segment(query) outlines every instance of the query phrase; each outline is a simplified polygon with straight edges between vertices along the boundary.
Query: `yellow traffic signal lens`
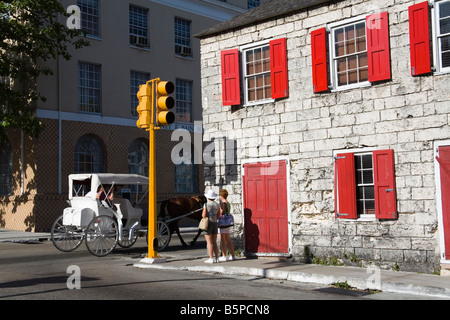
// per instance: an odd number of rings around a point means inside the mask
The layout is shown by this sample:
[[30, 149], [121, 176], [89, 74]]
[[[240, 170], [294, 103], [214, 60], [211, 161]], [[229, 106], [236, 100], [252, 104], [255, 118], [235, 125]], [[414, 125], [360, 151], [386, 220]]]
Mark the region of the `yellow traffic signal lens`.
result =
[[158, 98], [158, 107], [162, 109], [163, 110], [167, 110], [173, 108], [175, 104], [175, 99], [174, 101], [173, 97], [167, 96], [162, 96]]
[[158, 93], [164, 95], [170, 94], [173, 93], [174, 89], [174, 85], [172, 82], [168, 81], [160, 81], [158, 84], [157, 89]]
[[175, 116], [173, 112], [169, 111], [162, 111], [158, 113], [158, 117], [157, 122], [160, 124], [158, 125], [166, 126], [175, 122]]

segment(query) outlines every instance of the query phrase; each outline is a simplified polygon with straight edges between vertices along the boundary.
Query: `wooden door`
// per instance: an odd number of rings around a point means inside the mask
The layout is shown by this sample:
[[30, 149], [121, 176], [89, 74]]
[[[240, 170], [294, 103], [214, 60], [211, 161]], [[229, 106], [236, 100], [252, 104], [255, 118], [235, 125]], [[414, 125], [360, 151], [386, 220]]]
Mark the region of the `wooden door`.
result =
[[444, 146], [438, 148], [439, 156], [437, 157], [440, 167], [440, 185], [441, 189], [442, 211], [442, 219], [443, 223], [444, 235], [445, 253], [446, 259], [450, 260], [450, 146]]
[[289, 253], [287, 189], [286, 160], [279, 161], [261, 162], [244, 165], [243, 189], [244, 195], [244, 201], [245, 247], [247, 252], [264, 253]]

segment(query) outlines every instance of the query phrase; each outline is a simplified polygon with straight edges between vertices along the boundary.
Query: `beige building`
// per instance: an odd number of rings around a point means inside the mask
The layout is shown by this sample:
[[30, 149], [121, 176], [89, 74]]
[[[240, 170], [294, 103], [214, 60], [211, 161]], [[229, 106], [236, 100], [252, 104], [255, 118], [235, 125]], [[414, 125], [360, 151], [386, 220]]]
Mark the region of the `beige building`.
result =
[[[200, 78], [200, 43], [193, 35], [245, 11], [252, 2], [243, 1], [189, 0], [134, 0], [130, 1], [108, 0], [62, 0], [64, 8], [77, 4], [80, 11], [80, 19], [70, 21], [80, 23], [90, 42], [90, 47], [72, 51], [72, 58], [69, 62], [61, 58], [51, 62], [55, 75], [41, 78], [38, 84], [39, 92], [48, 99], [37, 106], [37, 116], [45, 125], [45, 129], [37, 139], [30, 139], [19, 130], [9, 130], [8, 141], [0, 144], [0, 228], [34, 231], [49, 231], [53, 222], [67, 205], [68, 175], [72, 173], [95, 172], [135, 173], [148, 175], [148, 132], [136, 127], [138, 101], [135, 95], [140, 85], [153, 78], [172, 81], [175, 85], [173, 96], [176, 100], [175, 112], [177, 121], [169, 127], [157, 132], [157, 178], [158, 198], [163, 199], [178, 195], [190, 195], [203, 192], [203, 169], [198, 165], [174, 165], [171, 160], [171, 149], [179, 141], [171, 142], [171, 133], [178, 128], [184, 128], [193, 134], [195, 121], [202, 121]], [[201, 134], [202, 129], [200, 125], [197, 131]]]

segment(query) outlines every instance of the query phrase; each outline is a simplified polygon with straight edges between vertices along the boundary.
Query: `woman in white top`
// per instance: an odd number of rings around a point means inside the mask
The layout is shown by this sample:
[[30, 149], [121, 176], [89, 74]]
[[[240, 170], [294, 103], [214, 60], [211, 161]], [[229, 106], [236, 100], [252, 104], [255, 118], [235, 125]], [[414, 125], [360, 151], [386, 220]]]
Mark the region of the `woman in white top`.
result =
[[[208, 217], [208, 228], [206, 231], [205, 238], [207, 243], [207, 247], [209, 258], [205, 263], [213, 263], [218, 262], [218, 251], [217, 240], [218, 228], [217, 221], [220, 217], [222, 213], [222, 210], [219, 205], [215, 200], [219, 196], [212, 190], [208, 190], [205, 196], [208, 200], [203, 209], [202, 216], [203, 218]], [[215, 258], [212, 257], [214, 253]]]

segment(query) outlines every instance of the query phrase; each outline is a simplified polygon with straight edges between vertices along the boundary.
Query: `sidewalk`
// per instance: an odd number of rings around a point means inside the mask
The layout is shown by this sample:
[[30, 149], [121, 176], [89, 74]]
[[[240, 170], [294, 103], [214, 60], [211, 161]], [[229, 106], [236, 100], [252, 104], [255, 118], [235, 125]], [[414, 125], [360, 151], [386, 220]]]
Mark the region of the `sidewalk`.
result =
[[31, 242], [37, 242], [41, 241], [50, 240], [52, 234], [48, 233], [39, 233], [19, 231], [12, 230], [1, 228], [0, 229], [0, 243], [3, 242], [18, 242], [22, 243]]
[[[206, 250], [203, 245], [182, 248], [175, 245], [177, 240], [174, 236], [173, 242], [167, 250], [159, 253], [161, 257], [165, 258], [166, 262], [150, 264], [143, 259], [134, 263], [136, 268], [153, 268], [200, 272], [215, 273], [230, 275], [247, 276], [327, 285], [339, 282], [346, 282], [350, 286], [362, 290], [366, 289], [379, 290], [385, 292], [424, 295], [433, 297], [450, 299], [450, 276], [441, 276], [408, 272], [400, 272], [370, 268], [344, 267], [293, 263], [262, 258], [256, 259], [239, 258], [235, 261], [230, 261], [211, 264], [204, 263], [207, 257]], [[50, 240], [50, 233], [35, 233], [15, 231], [0, 228], [0, 242], [16, 242], [23, 243]]]
[[376, 268], [363, 268], [344, 266], [330, 266], [311, 264], [304, 264], [280, 261], [262, 258], [255, 259], [239, 258], [237, 260], [210, 264], [203, 263], [207, 258], [205, 248], [200, 255], [189, 255], [189, 250], [174, 252], [162, 253], [158, 254], [167, 261], [160, 263], [150, 263], [144, 258], [133, 265], [138, 268], [153, 268], [212, 273], [228, 275], [250, 276], [271, 279], [328, 285], [340, 282], [345, 282], [350, 286], [362, 290], [368, 289], [375, 290], [380, 290], [384, 292], [411, 294], [450, 299], [450, 277], [409, 272], [402, 272], [383, 270]]

